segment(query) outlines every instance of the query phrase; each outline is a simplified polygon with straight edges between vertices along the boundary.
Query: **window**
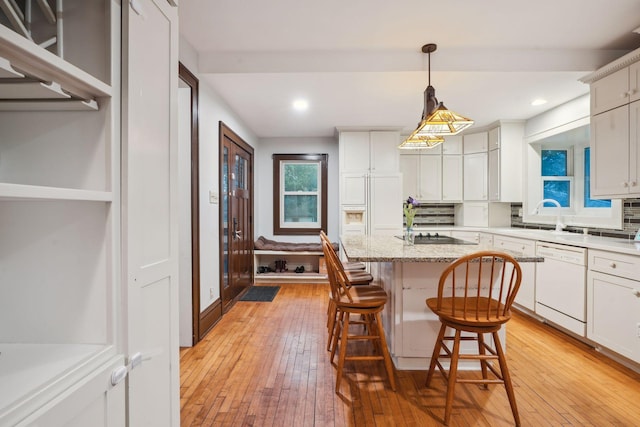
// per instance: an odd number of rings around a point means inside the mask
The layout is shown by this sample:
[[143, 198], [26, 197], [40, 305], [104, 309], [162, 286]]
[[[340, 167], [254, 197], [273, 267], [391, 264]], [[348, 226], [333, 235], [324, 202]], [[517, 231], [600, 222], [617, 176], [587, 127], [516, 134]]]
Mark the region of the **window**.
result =
[[[590, 167], [589, 128], [588, 124], [534, 141], [529, 141], [527, 148], [528, 166], [525, 205], [523, 211], [523, 223], [554, 224], [559, 214], [562, 218], [562, 222], [570, 226], [622, 229], [622, 204], [620, 200], [599, 200], [590, 198]], [[552, 199], [560, 202], [561, 208], [556, 207], [553, 203], [546, 202], [538, 209], [534, 208], [544, 199]]]
[[289, 234], [295, 235], [318, 234], [321, 229], [326, 231], [327, 211], [327, 154], [274, 154], [274, 234], [278, 235]]
[[[541, 149], [541, 167], [542, 189], [543, 199], [552, 199], [558, 201], [561, 207], [566, 208], [571, 207], [573, 185], [573, 171], [571, 165], [571, 149]], [[546, 202], [542, 207], [554, 207], [553, 204]]]

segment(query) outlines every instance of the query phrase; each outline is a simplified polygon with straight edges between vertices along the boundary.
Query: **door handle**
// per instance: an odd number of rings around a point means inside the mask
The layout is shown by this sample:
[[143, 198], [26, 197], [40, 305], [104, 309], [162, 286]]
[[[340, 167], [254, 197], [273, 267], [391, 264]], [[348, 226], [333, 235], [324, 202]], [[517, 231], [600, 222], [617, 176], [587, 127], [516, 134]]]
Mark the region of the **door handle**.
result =
[[241, 234], [242, 234], [241, 230], [235, 230], [234, 233], [234, 238], [239, 239], [241, 238]]

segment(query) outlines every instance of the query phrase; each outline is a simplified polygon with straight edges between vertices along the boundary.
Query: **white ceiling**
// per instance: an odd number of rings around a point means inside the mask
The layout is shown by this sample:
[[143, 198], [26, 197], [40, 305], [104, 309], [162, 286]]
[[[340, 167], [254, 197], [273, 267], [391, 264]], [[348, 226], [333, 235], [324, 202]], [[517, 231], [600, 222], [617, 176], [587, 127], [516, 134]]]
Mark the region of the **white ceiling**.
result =
[[[180, 2], [180, 33], [199, 53], [198, 76], [214, 88], [235, 112], [258, 137], [313, 137], [334, 135], [336, 127], [398, 127], [409, 133], [419, 122], [423, 108], [423, 92], [428, 83], [427, 55], [421, 52], [422, 45], [435, 42], [439, 47], [431, 56], [431, 84], [436, 88], [436, 97], [452, 110], [475, 120], [477, 129], [498, 120], [526, 119], [588, 92], [588, 86], [578, 81], [580, 77], [640, 46], [640, 35], [634, 32], [640, 25], [640, 0], [547, 0], [527, 1], [501, 0], [320, 0], [184, 0]], [[291, 106], [293, 99], [305, 97], [311, 105], [306, 113], [294, 112]], [[536, 107], [530, 105], [532, 99], [547, 98], [548, 104]]]

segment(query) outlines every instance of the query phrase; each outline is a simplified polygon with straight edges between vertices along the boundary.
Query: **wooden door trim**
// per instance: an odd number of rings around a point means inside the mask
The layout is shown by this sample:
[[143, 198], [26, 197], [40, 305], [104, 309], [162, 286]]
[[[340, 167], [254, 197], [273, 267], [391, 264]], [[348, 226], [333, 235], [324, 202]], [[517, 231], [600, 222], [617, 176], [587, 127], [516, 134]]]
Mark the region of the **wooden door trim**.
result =
[[[236, 133], [222, 121], [219, 121], [219, 163], [218, 167], [219, 173], [219, 237], [219, 274], [220, 296], [222, 303], [222, 310], [225, 311], [233, 305], [233, 301], [228, 307], [225, 307], [224, 296], [224, 251], [224, 244], [223, 240], [224, 234], [223, 211], [224, 207], [222, 202], [223, 182], [223, 176], [222, 176], [224, 156], [224, 146], [225, 138], [229, 139], [237, 146], [248, 153], [251, 157], [251, 165], [248, 174], [248, 184], [250, 188], [249, 202], [251, 207], [250, 217], [249, 221], [250, 227], [249, 234], [253, 241], [254, 227], [253, 214], [254, 206], [254, 187], [253, 172], [254, 150], [252, 146], [247, 143]], [[252, 265], [252, 271], [255, 270], [255, 265]], [[254, 281], [252, 276], [251, 282]]]

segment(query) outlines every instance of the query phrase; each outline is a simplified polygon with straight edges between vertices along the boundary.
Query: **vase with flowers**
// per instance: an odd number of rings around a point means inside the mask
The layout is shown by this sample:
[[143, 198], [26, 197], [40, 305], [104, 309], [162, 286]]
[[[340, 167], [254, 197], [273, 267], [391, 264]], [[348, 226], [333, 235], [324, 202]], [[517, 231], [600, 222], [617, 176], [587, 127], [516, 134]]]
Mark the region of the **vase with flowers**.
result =
[[404, 238], [405, 244], [410, 245], [414, 245], [414, 239], [413, 226], [415, 215], [419, 206], [419, 202], [415, 199], [410, 196], [406, 200], [403, 205], [403, 209], [405, 220], [405, 233]]

